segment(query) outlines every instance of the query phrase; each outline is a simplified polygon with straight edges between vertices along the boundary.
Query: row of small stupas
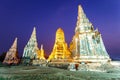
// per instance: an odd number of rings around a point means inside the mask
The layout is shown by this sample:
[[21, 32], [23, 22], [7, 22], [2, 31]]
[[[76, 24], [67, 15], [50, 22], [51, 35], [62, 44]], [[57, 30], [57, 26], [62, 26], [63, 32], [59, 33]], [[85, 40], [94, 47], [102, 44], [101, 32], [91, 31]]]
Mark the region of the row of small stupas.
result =
[[[74, 35], [71, 43], [70, 44], [70, 48], [68, 48], [67, 43], [65, 41], [64, 31], [60, 28], [56, 31], [56, 36], [55, 41], [52, 52], [47, 60], [45, 59], [44, 54], [43, 45], [41, 45], [41, 49], [38, 48], [38, 45], [36, 37], [36, 29], [34, 28], [31, 36], [27, 44], [24, 49], [22, 59], [22, 63], [40, 64], [40, 63], [48, 61], [51, 62], [85, 62], [107, 62], [111, 59], [110, 58], [106, 50], [103, 42], [102, 39], [100, 32], [99, 33], [98, 29], [94, 30], [94, 28], [92, 24], [88, 19], [85, 14], [81, 6], [79, 4], [78, 9], [78, 14], [76, 26], [75, 31], [75, 35]], [[19, 62], [19, 60], [17, 56], [17, 38], [16, 38], [12, 46], [7, 53], [5, 58], [3, 62], [4, 63], [8, 63], [8, 64], [12, 63], [16, 63], [15, 64]]]

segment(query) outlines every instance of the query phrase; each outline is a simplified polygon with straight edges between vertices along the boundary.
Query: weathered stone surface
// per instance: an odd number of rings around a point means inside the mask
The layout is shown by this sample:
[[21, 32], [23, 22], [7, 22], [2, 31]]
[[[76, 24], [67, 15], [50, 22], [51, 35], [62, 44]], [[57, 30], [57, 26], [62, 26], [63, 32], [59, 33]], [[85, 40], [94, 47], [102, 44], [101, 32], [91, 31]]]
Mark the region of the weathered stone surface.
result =
[[32, 63], [33, 65], [46, 66], [47, 62], [45, 57], [44, 48], [43, 50], [43, 45], [41, 45], [41, 49], [37, 51], [37, 59], [34, 59]]
[[23, 54], [23, 58], [25, 58], [36, 59], [37, 57], [37, 51], [39, 50], [37, 41], [36, 36], [36, 28], [34, 27], [32, 34], [27, 44], [24, 49]]
[[60, 28], [56, 31], [56, 37], [54, 46], [52, 51], [48, 59], [48, 61], [52, 60], [50, 61], [55, 60], [60, 60], [67, 59], [71, 59], [71, 54], [68, 49], [67, 44], [65, 41], [64, 31]]
[[18, 54], [17, 49], [17, 38], [15, 38], [15, 40], [13, 44], [9, 50], [6, 54], [5, 58], [3, 62], [3, 64], [18, 64], [19, 62]]
[[99, 31], [97, 30], [99, 29], [94, 30], [94, 28], [92, 24], [88, 19], [85, 14], [81, 6], [79, 4], [78, 9], [78, 14], [76, 26], [75, 31], [75, 36], [74, 34], [73, 39], [70, 45], [70, 50], [72, 53], [73, 58], [76, 60], [78, 60], [82, 62], [82, 61], [85, 62], [103, 62], [103, 61], [105, 62], [110, 60], [110, 58], [106, 50], [103, 42], [102, 37]]

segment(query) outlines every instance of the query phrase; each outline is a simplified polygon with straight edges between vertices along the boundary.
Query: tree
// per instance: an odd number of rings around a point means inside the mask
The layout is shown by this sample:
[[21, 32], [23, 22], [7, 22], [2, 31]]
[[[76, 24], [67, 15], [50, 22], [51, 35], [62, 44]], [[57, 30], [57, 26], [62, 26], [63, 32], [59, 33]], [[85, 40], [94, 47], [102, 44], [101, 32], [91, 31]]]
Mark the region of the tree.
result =
[[4, 62], [3, 61], [6, 55], [6, 51], [5, 53], [4, 51], [0, 57], [0, 62]]

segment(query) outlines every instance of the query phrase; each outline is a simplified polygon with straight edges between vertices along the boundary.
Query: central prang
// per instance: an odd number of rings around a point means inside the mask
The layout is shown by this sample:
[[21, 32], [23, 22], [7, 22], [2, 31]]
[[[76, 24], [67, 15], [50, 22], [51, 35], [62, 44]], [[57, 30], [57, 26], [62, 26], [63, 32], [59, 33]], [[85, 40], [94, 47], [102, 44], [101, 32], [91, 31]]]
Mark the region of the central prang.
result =
[[71, 59], [71, 54], [69, 50], [68, 49], [67, 43], [65, 42], [65, 38], [63, 30], [60, 28], [56, 31], [56, 37], [54, 46], [51, 54], [48, 59], [48, 61], [56, 60], [61, 59]]

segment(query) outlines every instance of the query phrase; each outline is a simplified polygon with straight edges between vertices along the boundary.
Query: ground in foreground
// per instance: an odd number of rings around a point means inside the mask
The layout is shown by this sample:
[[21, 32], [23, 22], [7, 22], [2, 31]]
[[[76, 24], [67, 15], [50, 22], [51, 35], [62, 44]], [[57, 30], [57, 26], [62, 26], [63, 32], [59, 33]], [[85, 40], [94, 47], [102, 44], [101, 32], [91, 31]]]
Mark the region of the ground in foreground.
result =
[[103, 72], [87, 71], [70, 71], [62, 69], [48, 67], [32, 66], [13, 66], [9, 67], [5, 66], [7, 67], [0, 67], [0, 80], [120, 80], [120, 70], [119, 66], [118, 68], [109, 69], [109, 71], [107, 72]]

